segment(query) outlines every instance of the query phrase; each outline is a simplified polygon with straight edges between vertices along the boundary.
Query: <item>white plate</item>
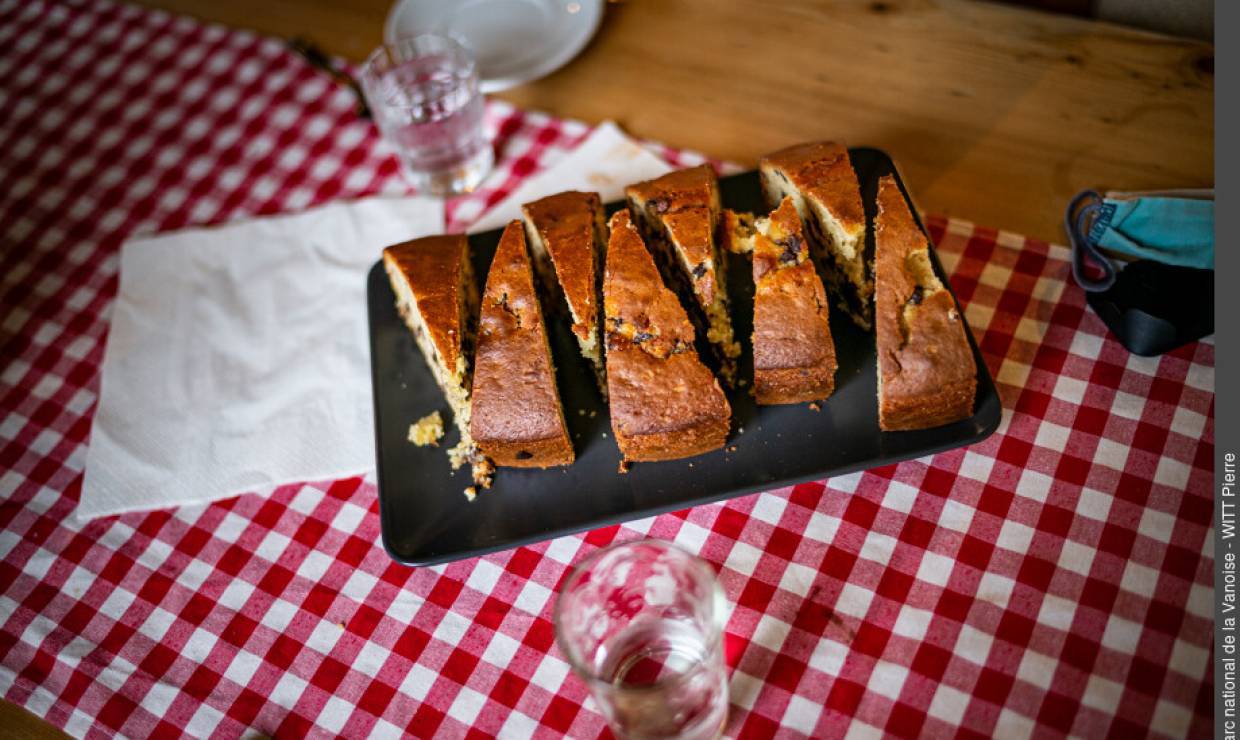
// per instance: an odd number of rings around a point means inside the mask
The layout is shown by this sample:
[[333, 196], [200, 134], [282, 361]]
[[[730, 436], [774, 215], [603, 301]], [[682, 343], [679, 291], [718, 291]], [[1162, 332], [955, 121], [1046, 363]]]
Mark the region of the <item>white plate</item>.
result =
[[429, 32], [453, 36], [473, 51], [478, 62], [482, 92], [495, 92], [540, 78], [558, 69], [577, 55], [594, 35], [603, 14], [603, 0], [397, 0], [387, 16], [384, 37], [389, 44], [401, 38]]

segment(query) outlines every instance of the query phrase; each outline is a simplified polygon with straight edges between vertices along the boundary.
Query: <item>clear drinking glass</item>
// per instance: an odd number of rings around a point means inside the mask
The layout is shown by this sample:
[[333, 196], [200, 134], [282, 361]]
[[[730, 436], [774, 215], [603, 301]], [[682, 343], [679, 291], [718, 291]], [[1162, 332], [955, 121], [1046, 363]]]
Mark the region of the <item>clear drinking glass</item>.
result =
[[726, 601], [712, 569], [705, 562], [668, 543], [655, 539], [616, 544], [592, 554], [577, 566], [566, 582], [555, 605], [556, 640], [576, 673], [585, 681], [615, 734], [622, 738], [714, 738], [720, 734], [727, 716], [728, 694], [721, 633], [726, 616]]
[[493, 154], [484, 130], [483, 114], [484, 104], [479, 88], [477, 69], [472, 54], [452, 38], [433, 34], [423, 34], [383, 46], [372, 53], [361, 72], [361, 82], [374, 118], [384, 137], [394, 145], [402, 163], [405, 176], [420, 192], [438, 195], [450, 195], [472, 190], [492, 167]]

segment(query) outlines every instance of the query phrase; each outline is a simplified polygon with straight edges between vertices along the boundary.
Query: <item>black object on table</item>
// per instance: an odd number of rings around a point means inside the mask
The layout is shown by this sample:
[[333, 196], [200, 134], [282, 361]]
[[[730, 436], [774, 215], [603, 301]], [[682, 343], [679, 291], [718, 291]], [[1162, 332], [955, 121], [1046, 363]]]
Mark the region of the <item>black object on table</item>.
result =
[[1137, 260], [1118, 271], [1110, 288], [1100, 292], [1086, 292], [1087, 303], [1094, 310], [1124, 347], [1134, 354], [1142, 356], [1157, 356], [1214, 333], [1214, 271], [1169, 265], [1150, 260]]
[[[376, 431], [378, 493], [384, 546], [395, 560], [410, 565], [430, 565], [510, 548], [576, 532], [720, 500], [885, 465], [976, 443], [997, 430], [1002, 405], [972, 334], [968, 333], [978, 371], [974, 416], [936, 429], [890, 433], [879, 431], [876, 392], [876, 351], [873, 333], [860, 330], [840, 310], [832, 309], [831, 324], [838, 364], [835, 393], [816, 411], [805, 405], [757, 406], [752, 396], [752, 283], [749, 259], [729, 253], [728, 282], [735, 331], [744, 348], [739, 374], [748, 383], [727, 393], [733, 412], [733, 428], [724, 449], [684, 460], [633, 464], [627, 475], [617, 472], [621, 457], [592, 373], [564, 319], [548, 314], [548, 332], [557, 369], [557, 381], [578, 460], [572, 466], [542, 470], [500, 468], [493, 487], [469, 502], [462, 491], [472, 483], [467, 468], [452, 472], [444, 450], [460, 440], [454, 426], [437, 447], [417, 447], [406, 440], [410, 424], [435, 409], [449, 415], [442, 395], [395, 307], [395, 300], [381, 261], [372, 268], [367, 286]], [[873, 220], [878, 177], [897, 173], [889, 155], [873, 148], [850, 149], [868, 218]], [[765, 214], [758, 173], [752, 171], [720, 179], [724, 207]], [[476, 276], [484, 282], [501, 229], [470, 236]], [[951, 286], [932, 249], [933, 266], [945, 285]], [[867, 249], [873, 251], [872, 230], [867, 230]], [[609, 213], [623, 204], [608, 204]]]
[[1114, 262], [1091, 238], [1095, 220], [1102, 211], [1104, 198], [1096, 190], [1083, 190], [1071, 200], [1065, 212], [1064, 227], [1072, 247], [1072, 272], [1075, 282], [1085, 291], [1088, 304], [1127, 350], [1143, 357], [1160, 355], [1214, 333], [1214, 271], [1167, 264], [1154, 260], [1142, 259], [1126, 263]]

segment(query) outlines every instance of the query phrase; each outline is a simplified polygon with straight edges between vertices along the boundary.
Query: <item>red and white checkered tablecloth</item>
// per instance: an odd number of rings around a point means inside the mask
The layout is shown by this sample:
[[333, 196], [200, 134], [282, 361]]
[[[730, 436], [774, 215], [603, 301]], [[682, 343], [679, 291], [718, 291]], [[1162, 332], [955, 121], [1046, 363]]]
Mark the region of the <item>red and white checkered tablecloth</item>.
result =
[[[370, 477], [280, 487], [211, 505], [73, 523], [122, 241], [129, 235], [299, 209], [331, 200], [404, 189], [370, 125], [353, 118], [353, 100], [272, 40], [101, 0], [64, 3], [0, 1], [0, 695], [78, 736], [107, 734], [280, 735], [598, 736], [604, 722], [552, 642], [551, 598], [570, 563], [601, 544], [636, 536], [667, 537], [715, 565], [734, 608], [725, 634], [733, 705], [727, 733], [752, 737], [912, 735], [1184, 735], [1205, 733], [1211, 720], [1213, 345], [1200, 342], [1155, 360], [1132, 357], [1110, 338], [1069, 281], [1064, 248], [935, 216], [928, 222], [1004, 399], [1001, 431], [974, 447], [862, 473], [701, 507], [430, 569], [396, 566], [381, 548], [374, 482]], [[582, 138], [587, 127], [492, 104], [500, 166], [482, 191], [449, 204], [450, 226], [457, 229]]]

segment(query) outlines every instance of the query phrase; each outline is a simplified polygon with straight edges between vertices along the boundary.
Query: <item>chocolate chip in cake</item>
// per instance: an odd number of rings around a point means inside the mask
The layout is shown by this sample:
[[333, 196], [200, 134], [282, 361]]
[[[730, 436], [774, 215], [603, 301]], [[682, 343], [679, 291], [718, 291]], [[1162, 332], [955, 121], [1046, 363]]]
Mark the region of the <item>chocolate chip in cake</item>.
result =
[[914, 289], [907, 302], [916, 305], [920, 305], [924, 296], [924, 289], [920, 286], [914, 287]]
[[786, 264], [796, 262], [799, 256], [801, 247], [801, 240], [794, 234], [790, 234], [782, 241], [778, 244], [783, 247], [783, 251], [779, 257], [779, 263]]
[[703, 262], [695, 266], [692, 271], [692, 274], [695, 279], [700, 279], [706, 274], [707, 270], [706, 264]]
[[654, 338], [654, 335], [651, 333], [642, 331], [636, 333], [633, 338], [633, 342], [637, 344], [647, 341]]
[[655, 198], [648, 201], [648, 207], [653, 213], [660, 214], [667, 212], [669, 205], [669, 201], [664, 198]]
[[527, 460], [533, 458], [533, 454], [525, 450], [521, 450], [516, 453], [516, 459], [521, 460]]

